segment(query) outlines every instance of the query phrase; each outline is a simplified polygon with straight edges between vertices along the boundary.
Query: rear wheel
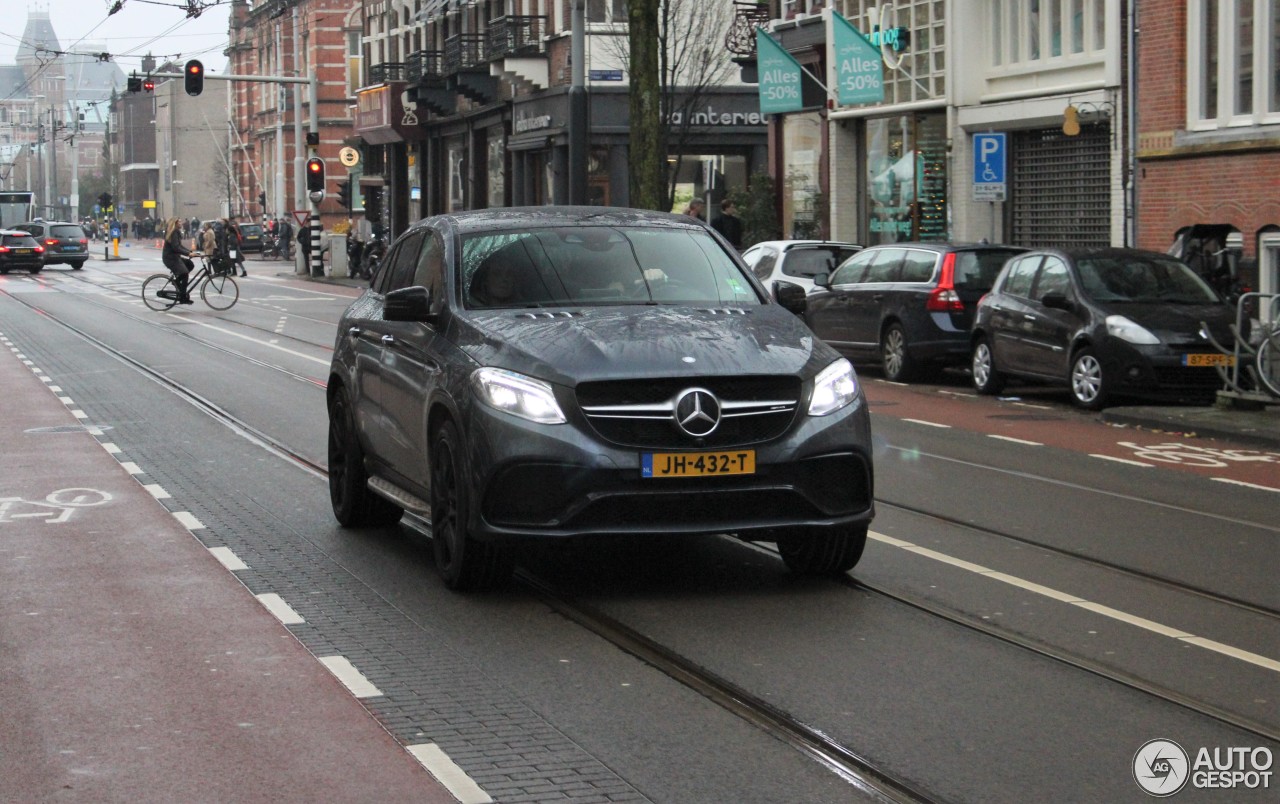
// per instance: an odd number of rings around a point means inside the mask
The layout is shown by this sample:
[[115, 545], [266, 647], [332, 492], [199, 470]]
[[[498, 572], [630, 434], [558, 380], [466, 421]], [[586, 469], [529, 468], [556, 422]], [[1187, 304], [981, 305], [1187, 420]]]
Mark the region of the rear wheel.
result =
[[75, 261], [71, 263], [72, 270], [82, 270], [85, 263], [84, 259], [79, 261]]
[[222, 274], [216, 274], [209, 277], [201, 284], [200, 293], [203, 300], [208, 306], [216, 310], [227, 310], [237, 302], [239, 294], [237, 283], [228, 275]]
[[399, 521], [403, 513], [402, 509], [370, 491], [367, 486], [368, 476], [363, 465], [363, 453], [356, 435], [353, 414], [346, 388], [339, 388], [329, 400], [328, 461], [331, 504], [335, 517], [341, 525], [348, 527], [367, 525], [388, 525]]
[[1109, 386], [1104, 373], [1102, 364], [1091, 348], [1085, 347], [1076, 352], [1072, 360], [1069, 378], [1071, 397], [1074, 404], [1084, 409], [1093, 410], [1101, 409], [1107, 402], [1109, 394]]
[[994, 357], [989, 340], [982, 336], [973, 347], [971, 362], [972, 376], [975, 389], [979, 394], [992, 395], [999, 393], [1004, 387], [1004, 376], [995, 368]]
[[917, 368], [907, 352], [907, 337], [905, 331], [901, 325], [895, 323], [886, 328], [881, 338], [881, 354], [884, 374], [887, 380], [898, 382], [905, 382], [911, 380], [917, 373]]
[[178, 295], [177, 288], [171, 276], [166, 274], [157, 274], [150, 277], [144, 282], [142, 290], [142, 298], [147, 307], [156, 311], [165, 311], [171, 308], [177, 303]]
[[812, 576], [835, 576], [848, 572], [857, 564], [863, 554], [867, 537], [867, 525], [858, 525], [824, 529], [811, 529], [778, 540], [777, 544], [782, 560], [789, 569], [796, 574]]
[[29, 272], [32, 276], [41, 272], [43, 266], [37, 266], [29, 268]]
[[466, 482], [464, 446], [453, 423], [446, 421], [435, 434], [430, 451], [431, 469], [431, 515], [433, 546], [438, 569], [447, 587], [456, 591], [484, 590], [500, 584], [510, 576], [512, 568], [508, 558], [497, 544], [475, 540], [467, 532], [470, 500]]

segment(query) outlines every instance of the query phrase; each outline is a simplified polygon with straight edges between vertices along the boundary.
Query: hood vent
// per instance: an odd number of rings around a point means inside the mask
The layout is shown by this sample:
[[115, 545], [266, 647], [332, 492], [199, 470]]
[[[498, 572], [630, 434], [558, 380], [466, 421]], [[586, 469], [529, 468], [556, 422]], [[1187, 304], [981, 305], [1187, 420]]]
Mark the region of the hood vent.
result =
[[517, 318], [538, 320], [545, 319], [556, 319], [580, 317], [583, 313], [570, 311], [561, 311], [557, 312], [525, 312], [514, 315]]
[[739, 315], [749, 315], [748, 310], [741, 308], [697, 308], [698, 312], [706, 313], [712, 315], [726, 315], [730, 316]]

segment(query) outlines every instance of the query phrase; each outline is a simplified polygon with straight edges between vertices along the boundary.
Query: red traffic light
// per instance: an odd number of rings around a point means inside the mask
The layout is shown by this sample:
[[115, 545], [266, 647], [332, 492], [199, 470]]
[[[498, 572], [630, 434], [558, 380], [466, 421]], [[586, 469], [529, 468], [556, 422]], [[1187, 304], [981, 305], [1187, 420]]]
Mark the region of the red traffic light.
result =
[[323, 192], [325, 188], [325, 168], [323, 160], [314, 156], [309, 158], [306, 164], [306, 169], [307, 185], [308, 191], [316, 191]]
[[194, 59], [186, 61], [184, 72], [184, 83], [187, 94], [193, 96], [198, 96], [203, 92], [204, 81], [203, 66], [201, 61]]
[[148, 92], [154, 91], [155, 86], [154, 81], [149, 77], [143, 81], [143, 89]]

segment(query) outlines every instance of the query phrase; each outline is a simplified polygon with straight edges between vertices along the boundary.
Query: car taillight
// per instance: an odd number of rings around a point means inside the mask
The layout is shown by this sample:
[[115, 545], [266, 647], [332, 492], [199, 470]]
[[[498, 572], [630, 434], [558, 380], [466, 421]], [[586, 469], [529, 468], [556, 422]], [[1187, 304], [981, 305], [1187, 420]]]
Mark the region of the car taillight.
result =
[[82, 245], [87, 245], [88, 242], [87, 238], [80, 238], [78, 242]]
[[50, 246], [57, 245], [58, 241], [59, 240], [51, 238], [44, 241], [44, 244]]
[[0, 254], [2, 254], [9, 253], [10, 249], [9, 247], [5, 246], [0, 246]]
[[926, 301], [926, 309], [931, 312], [964, 312], [964, 305], [954, 288], [954, 276], [955, 252], [944, 255], [938, 286], [931, 291]]
[[36, 245], [35, 250], [36, 253], [42, 253], [45, 251], [44, 247], [40, 245]]

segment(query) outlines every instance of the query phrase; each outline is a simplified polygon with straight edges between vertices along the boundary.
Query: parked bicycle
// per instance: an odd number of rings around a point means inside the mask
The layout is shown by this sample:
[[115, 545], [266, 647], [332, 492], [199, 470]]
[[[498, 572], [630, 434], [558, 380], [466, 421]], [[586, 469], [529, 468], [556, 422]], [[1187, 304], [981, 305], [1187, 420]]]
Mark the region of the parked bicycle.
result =
[[[200, 252], [194, 252], [191, 256], [201, 259], [201, 267], [188, 276], [188, 292], [198, 287], [200, 297], [210, 308], [221, 311], [229, 309], [238, 301], [239, 291], [237, 283], [226, 269], [215, 269], [210, 257]], [[172, 274], [154, 274], [143, 282], [142, 297], [147, 307], [156, 311], [167, 311], [177, 304], [180, 298], [178, 287]]]
[[262, 256], [263, 259], [289, 259], [290, 255], [282, 239], [278, 235], [264, 234]]

